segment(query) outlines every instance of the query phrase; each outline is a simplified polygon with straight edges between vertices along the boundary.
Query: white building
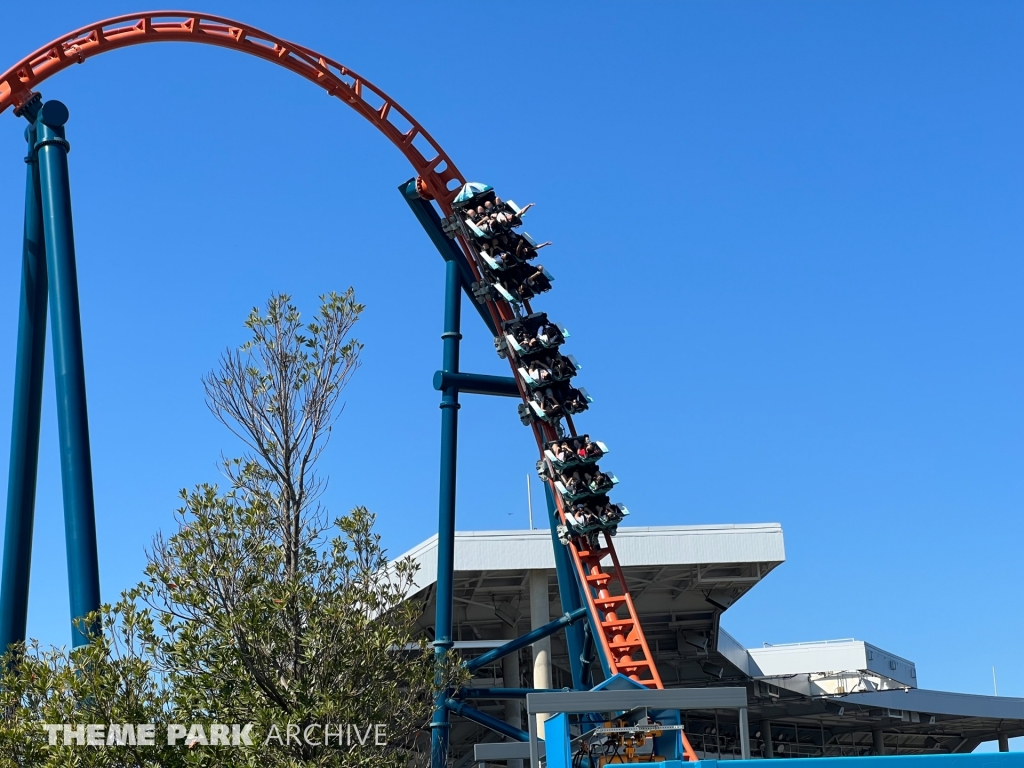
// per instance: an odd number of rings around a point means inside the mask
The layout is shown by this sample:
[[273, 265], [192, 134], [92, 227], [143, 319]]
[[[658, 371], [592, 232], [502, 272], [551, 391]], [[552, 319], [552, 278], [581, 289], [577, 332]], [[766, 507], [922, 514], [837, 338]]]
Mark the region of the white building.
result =
[[[785, 559], [782, 526], [773, 524], [620, 528], [614, 542], [658, 670], [666, 687], [744, 685], [748, 690], [753, 753], [769, 757], [970, 752], [981, 743], [1024, 735], [1024, 699], [958, 694], [918, 689], [915, 663], [860, 640], [799, 643], [746, 649], [719, 626], [724, 612]], [[456, 533], [454, 635], [456, 648], [469, 657], [496, 646], [562, 614], [556, 579], [552, 537], [547, 530]], [[485, 687], [546, 687], [572, 687], [564, 635], [558, 634], [538, 646], [535, 660], [527, 650], [485, 669], [473, 685]], [[739, 754], [736, 713], [690, 712], [686, 722], [688, 737], [700, 755], [728, 758]], [[411, 598], [424, 604], [420, 627], [432, 636], [437, 536], [405, 553], [421, 565]], [[502, 738], [472, 723], [454, 717], [451, 742], [457, 766], [471, 761], [471, 744]], [[474, 702], [490, 714], [522, 726], [519, 701]]]

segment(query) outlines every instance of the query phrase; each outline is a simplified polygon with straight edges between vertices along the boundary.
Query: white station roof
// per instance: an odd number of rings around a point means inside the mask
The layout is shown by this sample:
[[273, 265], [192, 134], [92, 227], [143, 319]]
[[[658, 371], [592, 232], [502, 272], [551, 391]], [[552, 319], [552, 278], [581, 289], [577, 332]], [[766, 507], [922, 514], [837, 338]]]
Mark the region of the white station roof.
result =
[[[782, 527], [777, 522], [765, 524], [678, 526], [619, 527], [615, 542], [620, 564], [625, 568], [636, 566], [706, 566], [741, 563], [762, 563], [776, 565], [785, 560]], [[552, 539], [549, 530], [514, 530], [510, 531], [457, 532], [455, 538], [455, 572], [478, 571], [518, 571], [555, 568]], [[417, 592], [436, 582], [437, 534], [403, 554], [420, 565], [413, 592]]]
[[[972, 751], [978, 744], [1003, 736], [1024, 736], [1024, 700], [970, 695], [918, 689], [915, 663], [860, 640], [842, 640], [746, 648], [720, 627], [720, 616], [785, 559], [782, 527], [776, 524], [620, 527], [615, 540], [617, 554], [665, 687], [686, 686], [744, 685], [749, 691], [751, 720], [770, 723], [777, 752], [790, 756], [832, 756], [869, 754], [880, 729], [886, 750], [910, 755]], [[468, 652], [494, 647], [531, 628], [531, 573], [548, 572], [548, 617], [562, 614], [556, 579], [552, 535], [546, 530], [456, 532], [453, 627], [455, 644]], [[420, 625], [425, 634], [433, 632], [437, 547], [436, 534], [404, 554], [420, 566], [408, 597], [422, 604]], [[733, 734], [739, 726], [722, 719], [724, 714], [691, 712], [688, 726], [705, 754], [735, 753], [735, 740], [709, 746], [707, 734], [720, 727]], [[551, 636], [553, 687], [570, 684], [567, 649], [561, 635]], [[465, 746], [485, 737], [473, 723], [458, 721], [451, 742]], [[491, 715], [502, 717], [504, 704], [480, 702]], [[475, 682], [483, 687], [505, 683], [497, 678]], [[471, 749], [460, 762], [471, 759]]]

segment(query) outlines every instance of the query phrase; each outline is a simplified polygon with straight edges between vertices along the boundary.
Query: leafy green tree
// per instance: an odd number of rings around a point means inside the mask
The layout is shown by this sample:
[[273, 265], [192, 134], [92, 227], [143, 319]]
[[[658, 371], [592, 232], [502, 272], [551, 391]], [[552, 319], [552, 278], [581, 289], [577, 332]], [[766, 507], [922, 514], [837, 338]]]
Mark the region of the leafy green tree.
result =
[[[226, 747], [202, 744], [201, 736], [187, 749], [165, 747], [167, 758], [138, 746], [143, 765], [290, 766], [401, 766], [426, 760], [426, 726], [438, 688], [457, 685], [466, 677], [455, 658], [438, 670], [424, 638], [415, 635], [419, 608], [406, 600], [416, 572], [411, 561], [389, 562], [373, 527], [374, 516], [362, 506], [332, 520], [319, 501], [326, 483], [315, 470], [340, 411], [340, 394], [359, 364], [360, 344], [349, 335], [363, 308], [349, 291], [323, 296], [317, 317], [305, 323], [287, 295], [272, 295], [263, 312], [253, 309], [245, 323], [250, 337], [239, 349], [227, 351], [204, 382], [208, 406], [248, 447], [246, 455], [222, 462], [226, 489], [206, 484], [182, 493], [175, 533], [155, 538], [144, 580], [105, 614], [103, 639], [80, 654], [29, 652], [9, 670], [4, 687], [10, 736], [0, 737], [0, 748], [19, 745], [53, 761], [57, 753], [28, 737], [41, 722], [84, 722], [81, 717], [139, 717], [157, 722], [253, 725], [251, 746]], [[52, 765], [98, 765], [123, 748], [87, 751], [77, 747], [72, 761]], [[121, 639], [115, 654], [111, 638]]]
[[115, 606], [105, 605], [98, 616], [87, 617], [90, 626], [102, 627], [94, 643], [69, 651], [64, 648], [43, 648], [34, 641], [9, 653], [0, 669], [0, 768], [72, 766], [170, 768], [186, 765], [186, 754], [167, 747], [165, 738], [154, 738], [153, 747], [131, 744], [136, 734], [119, 739], [125, 744], [107, 749], [78, 745], [65, 745], [63, 730], [55, 736], [56, 745], [52, 746], [43, 724], [116, 725], [154, 723], [154, 734], [162, 736], [175, 715], [169, 687], [155, 667], [145, 639], [154, 630], [146, 611], [139, 611], [131, 600], [122, 600]]

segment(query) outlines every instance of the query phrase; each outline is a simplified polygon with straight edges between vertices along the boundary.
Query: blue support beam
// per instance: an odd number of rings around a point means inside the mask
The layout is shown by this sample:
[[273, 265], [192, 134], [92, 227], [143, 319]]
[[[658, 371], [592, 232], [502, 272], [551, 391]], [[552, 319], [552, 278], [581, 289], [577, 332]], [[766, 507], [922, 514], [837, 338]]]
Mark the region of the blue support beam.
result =
[[571, 738], [568, 715], [564, 713], [558, 713], [545, 721], [545, 754], [547, 768], [573, 768]]
[[[458, 393], [519, 397], [520, 392], [514, 377], [461, 373], [458, 365], [461, 317], [460, 301], [462, 290], [466, 293], [491, 333], [497, 337], [498, 331], [486, 307], [477, 302], [470, 289], [474, 276], [465, 255], [456, 243], [444, 233], [441, 218], [433, 205], [420, 197], [413, 179], [398, 186], [403, 197], [446, 263], [444, 358], [443, 369], [434, 373], [434, 389], [442, 392], [442, 422], [437, 584], [437, 602], [435, 622], [435, 656], [440, 663], [452, 645], [452, 617], [454, 561], [455, 500], [457, 451]], [[444, 768], [447, 763], [450, 710], [467, 718], [520, 741], [527, 740], [527, 734], [447, 696], [451, 692], [441, 691], [431, 723], [431, 768]], [[549, 635], [585, 615], [585, 609], [553, 622], [471, 662], [466, 666], [485, 664]], [[523, 697], [529, 692], [522, 689], [487, 689], [492, 696], [496, 690], [504, 696], [520, 691]], [[486, 698], [484, 694], [469, 693], [472, 697]]]
[[[452, 646], [452, 631], [456, 497], [457, 445], [459, 403], [457, 386], [451, 385], [443, 390], [440, 407], [442, 412], [436, 605], [434, 649], [439, 671], [447, 653]], [[461, 318], [462, 280], [457, 261], [446, 260], [446, 280], [443, 343], [443, 372], [458, 373]], [[446, 768], [450, 725], [449, 708], [444, 705], [449, 691], [441, 690], [431, 723], [431, 768]]]
[[461, 393], [513, 397], [517, 398], [521, 396], [516, 380], [512, 377], [465, 373], [455, 373], [443, 371], [436, 371], [433, 378], [433, 386], [435, 390], [442, 391], [453, 386]]
[[[680, 731], [673, 731], [667, 730], [662, 732], [660, 736], [654, 736], [652, 740], [654, 753], [662, 757], [666, 760], [676, 760], [685, 761], [686, 758], [682, 742], [682, 735]], [[650, 710], [650, 717], [666, 726], [677, 726], [682, 725], [682, 718], [679, 710]]]
[[529, 733], [522, 730], [489, 715], [463, 702], [450, 698], [445, 701], [446, 708], [457, 714], [514, 740], [524, 742], [529, 740]]
[[[543, 482], [556, 569], [556, 573], [562, 609], [567, 615], [582, 611], [586, 616], [588, 612], [582, 598], [582, 589], [568, 547], [562, 544], [558, 538], [557, 531], [558, 520], [556, 502], [549, 483]], [[587, 642], [586, 624], [574, 623], [566, 628], [566, 639], [573, 685], [576, 690], [587, 690], [592, 686], [590, 670], [590, 649]]]
[[38, 455], [46, 338], [47, 290], [46, 258], [39, 193], [39, 179], [34, 148], [36, 131], [31, 125], [25, 130], [28, 147], [21, 287], [9, 472], [0, 602], [0, 655], [12, 644], [25, 642], [26, 636], [35, 498], [37, 481]]
[[70, 113], [61, 102], [51, 101], [44, 104], [36, 120], [36, 141], [47, 268], [52, 319], [53, 348], [63, 492], [71, 611], [74, 647], [89, 643], [95, 628], [76, 623], [101, 607], [91, 457], [89, 439], [84, 362], [67, 154], [70, 148], [63, 129]]
[[472, 672], [496, 661], [509, 654], [531, 645], [535, 642], [551, 635], [563, 628], [568, 626], [587, 615], [587, 607], [582, 607], [531, 631], [474, 659], [465, 662], [465, 667]]

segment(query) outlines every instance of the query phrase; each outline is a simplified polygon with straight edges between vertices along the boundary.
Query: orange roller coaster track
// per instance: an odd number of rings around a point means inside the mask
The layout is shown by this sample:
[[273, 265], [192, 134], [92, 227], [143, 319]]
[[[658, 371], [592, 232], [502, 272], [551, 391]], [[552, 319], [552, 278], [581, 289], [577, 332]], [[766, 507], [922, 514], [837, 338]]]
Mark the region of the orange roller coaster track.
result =
[[409, 159], [427, 192], [438, 201], [447, 204], [465, 179], [437, 143], [411, 115], [380, 89], [353, 71], [325, 56], [252, 27], [226, 18], [185, 11], [156, 11], [111, 18], [88, 25], [65, 35], [24, 58], [0, 76], [0, 114], [10, 106], [20, 107], [42, 81], [70, 66], [102, 53], [136, 45], [161, 42], [180, 42], [210, 45], [236, 50], [277, 64], [316, 84], [370, 121]]
[[[355, 72], [325, 56], [242, 23], [220, 17], [185, 11], [156, 11], [115, 17], [82, 27], [37, 50], [0, 75], [0, 113], [13, 106], [17, 111], [28, 103], [40, 83], [68, 67], [102, 53], [141, 44], [161, 42], [197, 43], [231, 49], [275, 63], [314, 83], [368, 120], [404, 154], [417, 173], [416, 188], [422, 198], [435, 201], [445, 216], [452, 215], [452, 201], [467, 180], [430, 134], [390, 96]], [[578, 584], [587, 604], [597, 645], [611, 674], [622, 673], [651, 688], [663, 687], [645, 639], [610, 536], [605, 532], [603, 546], [577, 536], [569, 544]], [[499, 333], [503, 322], [516, 318], [511, 305], [500, 299], [486, 301], [488, 313]], [[456, 239], [475, 280], [480, 281], [480, 256], [473, 243], [461, 235]], [[532, 426], [542, 459], [544, 443], [559, 437], [553, 425], [535, 421]], [[508, 357], [524, 403], [528, 402], [528, 393], [510, 353]], [[564, 502], [551, 481], [551, 490], [561, 522], [565, 522]], [[573, 436], [577, 433], [571, 418], [565, 419]], [[688, 758], [695, 759], [687, 744]]]

